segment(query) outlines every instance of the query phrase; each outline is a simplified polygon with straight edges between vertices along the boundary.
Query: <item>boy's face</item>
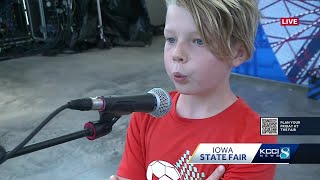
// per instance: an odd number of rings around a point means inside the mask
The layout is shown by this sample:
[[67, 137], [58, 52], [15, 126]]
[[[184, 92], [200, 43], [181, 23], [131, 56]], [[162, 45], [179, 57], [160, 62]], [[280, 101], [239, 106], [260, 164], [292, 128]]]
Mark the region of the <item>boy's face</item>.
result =
[[201, 39], [191, 14], [185, 8], [173, 5], [170, 5], [167, 10], [166, 23], [164, 33], [166, 40], [164, 51], [164, 62], [167, 73], [178, 91], [183, 94], [201, 94], [216, 91], [224, 91], [229, 85], [229, 77], [232, 67], [225, 62], [220, 60], [212, 54], [204, 44], [204, 40]]

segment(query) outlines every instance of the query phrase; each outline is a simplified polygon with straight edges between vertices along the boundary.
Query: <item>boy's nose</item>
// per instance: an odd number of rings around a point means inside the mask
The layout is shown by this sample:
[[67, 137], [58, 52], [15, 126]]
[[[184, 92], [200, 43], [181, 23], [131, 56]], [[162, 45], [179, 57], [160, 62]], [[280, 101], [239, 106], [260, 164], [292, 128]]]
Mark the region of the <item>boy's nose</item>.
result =
[[177, 49], [179, 48], [176, 48], [172, 55], [173, 60], [180, 63], [185, 63], [187, 61], [187, 57], [185, 52], [184, 51], [183, 52], [181, 48]]
[[173, 60], [178, 62], [181, 63], [185, 63], [186, 61], [186, 59], [182, 57], [178, 56], [173, 56]]

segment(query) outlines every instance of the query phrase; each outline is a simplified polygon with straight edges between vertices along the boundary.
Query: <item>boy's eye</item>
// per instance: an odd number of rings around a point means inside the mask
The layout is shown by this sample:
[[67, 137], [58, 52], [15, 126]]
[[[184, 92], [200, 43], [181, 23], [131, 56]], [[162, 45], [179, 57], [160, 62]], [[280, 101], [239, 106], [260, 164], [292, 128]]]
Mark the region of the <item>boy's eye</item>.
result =
[[204, 41], [201, 39], [195, 39], [194, 41], [196, 44], [201, 46], [204, 45]]
[[170, 43], [174, 43], [175, 41], [175, 39], [173, 38], [167, 38], [166, 40]]

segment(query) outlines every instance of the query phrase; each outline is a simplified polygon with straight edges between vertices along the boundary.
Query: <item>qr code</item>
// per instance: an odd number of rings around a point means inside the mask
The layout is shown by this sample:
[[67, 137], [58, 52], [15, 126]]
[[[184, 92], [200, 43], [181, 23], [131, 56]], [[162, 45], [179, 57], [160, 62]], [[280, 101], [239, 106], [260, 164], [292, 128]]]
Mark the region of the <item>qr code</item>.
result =
[[261, 135], [278, 135], [278, 118], [261, 118], [261, 125], [260, 123], [261, 129]]

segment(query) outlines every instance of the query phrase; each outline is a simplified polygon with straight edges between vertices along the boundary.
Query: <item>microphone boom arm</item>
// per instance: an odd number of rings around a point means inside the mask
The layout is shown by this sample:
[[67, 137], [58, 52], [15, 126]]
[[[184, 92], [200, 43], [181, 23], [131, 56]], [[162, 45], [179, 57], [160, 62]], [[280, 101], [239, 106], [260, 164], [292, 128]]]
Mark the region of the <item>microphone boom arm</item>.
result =
[[[108, 134], [112, 131], [112, 127], [115, 123], [121, 116], [116, 116], [112, 114], [100, 112], [100, 119], [99, 121], [91, 122], [87, 122], [84, 127], [84, 130], [79, 131], [62, 136], [51, 139], [37, 143], [27, 146], [26, 146], [19, 150], [10, 157], [9, 158], [9, 159], [13, 158], [27, 154], [44, 149], [61, 144], [74, 140], [86, 137], [90, 140], [94, 140], [104, 136]], [[0, 145], [0, 163], [2, 158], [5, 158], [8, 153], [11, 151], [7, 152], [6, 152], [4, 148]]]

